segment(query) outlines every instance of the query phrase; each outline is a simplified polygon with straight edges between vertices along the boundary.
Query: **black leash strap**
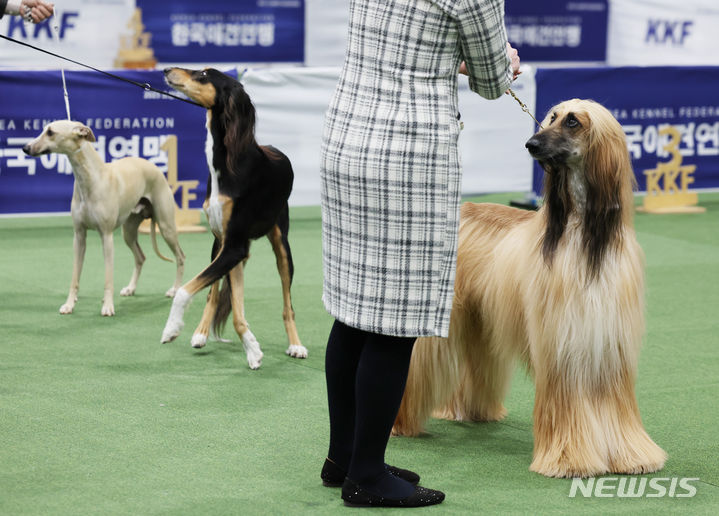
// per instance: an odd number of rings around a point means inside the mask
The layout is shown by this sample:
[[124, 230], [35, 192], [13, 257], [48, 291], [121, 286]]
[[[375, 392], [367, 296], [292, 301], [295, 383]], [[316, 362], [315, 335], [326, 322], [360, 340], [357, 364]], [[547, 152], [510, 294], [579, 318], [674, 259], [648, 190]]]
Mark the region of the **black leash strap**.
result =
[[153, 87], [148, 83], [142, 83], [113, 74], [60, 55], [38, 47], [25, 42], [14, 39], [4, 35], [0, 34], [0, 38], [19, 44], [52, 56], [61, 59], [71, 62], [78, 65], [95, 71], [115, 79], [129, 83], [139, 87], [147, 91], [153, 91], [160, 94], [171, 97], [178, 100], [201, 107], [203, 106], [189, 99], [178, 96], [165, 91], [160, 90]]

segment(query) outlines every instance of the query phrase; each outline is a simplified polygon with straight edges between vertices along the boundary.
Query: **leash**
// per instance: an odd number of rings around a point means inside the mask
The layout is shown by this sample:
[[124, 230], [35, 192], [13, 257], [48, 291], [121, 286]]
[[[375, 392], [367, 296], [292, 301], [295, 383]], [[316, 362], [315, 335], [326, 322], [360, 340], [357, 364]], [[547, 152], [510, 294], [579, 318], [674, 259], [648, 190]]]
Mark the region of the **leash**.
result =
[[[4, 35], [0, 34], [0, 38], [10, 41], [15, 43], [70, 62], [97, 72], [117, 80], [123, 81], [139, 87], [147, 91], [151, 91], [191, 104], [205, 108], [202, 105], [189, 99], [181, 97], [165, 91], [154, 88], [148, 83], [142, 83], [116, 75], [77, 61], [24, 42], [14, 39]], [[67, 103], [67, 91], [65, 94]], [[64, 81], [64, 71], [63, 73], [63, 83]], [[68, 113], [69, 111], [69, 103], [68, 105]]]
[[[72, 121], [69, 102], [69, 96], [66, 83], [64, 67], [61, 67], [61, 72], [63, 89], [64, 99], [67, 115], [67, 119]], [[59, 21], [58, 17], [54, 8], [53, 9], [53, 19], [54, 25], [53, 25], [55, 37], [58, 47], [60, 46], [59, 29]]]
[[526, 104], [523, 103], [516, 95], [510, 87], [508, 91], [511, 95], [519, 104], [522, 110], [523, 111], [528, 114], [534, 121], [540, 129], [544, 129], [543, 128], [541, 124], [529, 110], [529, 109]]

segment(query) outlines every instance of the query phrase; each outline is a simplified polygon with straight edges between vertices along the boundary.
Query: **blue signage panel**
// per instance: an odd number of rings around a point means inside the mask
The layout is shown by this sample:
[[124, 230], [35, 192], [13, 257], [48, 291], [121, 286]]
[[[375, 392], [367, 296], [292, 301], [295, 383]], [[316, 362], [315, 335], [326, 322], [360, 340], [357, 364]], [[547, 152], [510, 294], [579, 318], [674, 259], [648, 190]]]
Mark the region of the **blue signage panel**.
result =
[[[608, 108], [622, 125], [626, 135], [628, 148], [640, 191], [645, 191], [647, 186], [647, 170], [655, 170], [658, 164], [681, 158], [682, 166], [695, 166], [690, 189], [719, 187], [719, 99], [716, 93], [716, 86], [719, 82], [719, 67], [622, 67], [618, 68], [584, 68], [538, 69], [536, 73], [537, 98], [536, 113], [540, 121], [552, 106], [566, 99], [577, 98], [593, 99]], [[542, 171], [535, 163], [533, 187], [538, 194], [541, 189]], [[669, 128], [676, 136], [666, 134]]]
[[[72, 118], [90, 127], [96, 138], [95, 147], [106, 162], [128, 156], [142, 157], [152, 161], [171, 177], [178, 206], [185, 198], [190, 208], [200, 208], [204, 200], [208, 173], [205, 154], [206, 114], [203, 108], [174, 99], [89, 71], [68, 71], [66, 75]], [[60, 71], [0, 71], [0, 87], [2, 91], [2, 111], [0, 115], [0, 213], [24, 213], [69, 212], [73, 186], [72, 171], [66, 156], [50, 154], [35, 158], [24, 155], [22, 147], [41, 133], [45, 125], [55, 120], [67, 118], [63, 97]], [[160, 71], [125, 71], [117, 73], [126, 78], [170, 91]]]
[[509, 42], [518, 49], [520, 58], [524, 61], [569, 61], [602, 62], [606, 60], [606, 51], [608, 20], [607, 0], [568, 1], [564, 0], [513, 0], [505, 2], [505, 21]]
[[146, 29], [152, 34], [151, 44], [156, 58], [162, 62], [207, 62], [211, 63], [266, 62], [304, 62], [304, 0], [245, 0], [237, 2], [222, 0], [184, 1], [136, 0], [137, 7], [142, 8], [142, 19]]

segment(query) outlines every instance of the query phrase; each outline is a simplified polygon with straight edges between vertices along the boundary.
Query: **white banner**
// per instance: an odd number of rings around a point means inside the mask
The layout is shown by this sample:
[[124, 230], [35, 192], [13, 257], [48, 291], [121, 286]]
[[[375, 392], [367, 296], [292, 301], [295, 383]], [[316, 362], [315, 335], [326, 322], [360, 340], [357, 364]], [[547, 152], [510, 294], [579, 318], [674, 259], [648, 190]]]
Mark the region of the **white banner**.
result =
[[[21, 17], [6, 15], [0, 21], [0, 33], [17, 40], [33, 45], [98, 68], [112, 68], [120, 46], [120, 36], [132, 32], [127, 26], [131, 19], [135, 6], [135, 0], [62, 0], [55, 2], [56, 15], [37, 25], [23, 21]], [[43, 68], [56, 69], [62, 67], [69, 69], [81, 68], [68, 62], [23, 46], [4, 40], [0, 40], [0, 68], [38, 69]]]
[[[338, 80], [339, 68], [274, 68], [247, 70], [242, 81], [257, 110], [256, 136], [259, 144], [272, 144], [291, 157], [295, 174], [293, 192], [289, 202], [293, 205], [315, 205], [320, 203], [320, 180], [319, 176], [321, 140], [325, 113]], [[498, 192], [531, 191], [532, 161], [524, 145], [536, 129], [532, 120], [508, 94], [495, 101], [485, 100], [469, 90], [466, 79], [460, 80], [459, 103], [464, 129], [460, 135], [460, 147], [463, 170], [463, 193], [468, 194]], [[535, 100], [535, 88], [533, 72], [529, 67], [523, 67], [523, 73], [513, 85], [513, 89], [533, 113]]]
[[610, 0], [607, 59], [609, 65], [614, 66], [637, 65], [719, 65], [719, 55], [716, 51], [719, 46], [719, 2], [715, 0]]

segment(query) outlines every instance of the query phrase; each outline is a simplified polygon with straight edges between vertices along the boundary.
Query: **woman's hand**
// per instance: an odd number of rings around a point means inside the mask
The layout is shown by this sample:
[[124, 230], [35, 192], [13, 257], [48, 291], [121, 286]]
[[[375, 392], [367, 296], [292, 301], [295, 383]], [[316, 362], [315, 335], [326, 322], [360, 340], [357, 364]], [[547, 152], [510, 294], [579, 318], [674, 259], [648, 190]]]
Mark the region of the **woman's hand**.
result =
[[511, 61], [511, 67], [513, 74], [513, 81], [522, 73], [520, 70], [520, 59], [518, 55], [518, 51], [514, 48], [507, 42], [507, 52], [509, 57]]

